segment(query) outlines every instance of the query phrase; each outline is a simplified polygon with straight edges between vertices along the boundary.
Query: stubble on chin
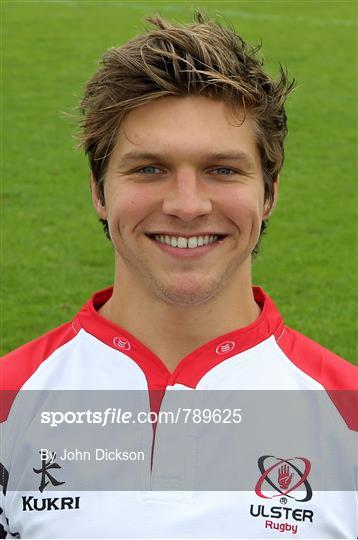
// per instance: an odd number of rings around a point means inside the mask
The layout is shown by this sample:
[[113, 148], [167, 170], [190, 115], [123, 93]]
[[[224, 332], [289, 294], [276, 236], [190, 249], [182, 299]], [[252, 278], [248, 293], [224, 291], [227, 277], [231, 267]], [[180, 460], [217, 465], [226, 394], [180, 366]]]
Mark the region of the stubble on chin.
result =
[[239, 270], [242, 261], [233, 261], [231, 265], [225, 269], [223, 273], [215, 276], [211, 276], [207, 273], [192, 275], [171, 276], [170, 278], [160, 280], [158, 277], [152, 274], [147, 274], [146, 279], [154, 297], [167, 304], [180, 307], [191, 307], [200, 306], [211, 301], [227, 288], [235, 278], [235, 274]]
[[170, 286], [170, 284], [156, 283], [156, 289], [157, 297], [166, 304], [173, 305], [180, 307], [193, 307], [202, 305], [209, 301], [217, 295], [222, 288], [221, 281], [216, 281], [206, 284], [202, 283], [194, 286], [187, 283], [181, 287], [177, 284], [174, 286]]
[[153, 301], [158, 301], [163, 302], [168, 305], [180, 307], [191, 307], [200, 306], [211, 301], [235, 280], [235, 275], [239, 272], [242, 265], [252, 252], [248, 250], [239, 257], [231, 261], [228, 266], [216, 275], [210, 277], [210, 271], [192, 274], [190, 272], [177, 275], [159, 275], [163, 270], [158, 274], [146, 258], [140, 258], [129, 252], [124, 249], [120, 253], [116, 249], [116, 255], [119, 271], [118, 275], [121, 276], [120, 267], [126, 267], [125, 272], [133, 285], [136, 283], [136, 288], [141, 290], [143, 295], [149, 294]]

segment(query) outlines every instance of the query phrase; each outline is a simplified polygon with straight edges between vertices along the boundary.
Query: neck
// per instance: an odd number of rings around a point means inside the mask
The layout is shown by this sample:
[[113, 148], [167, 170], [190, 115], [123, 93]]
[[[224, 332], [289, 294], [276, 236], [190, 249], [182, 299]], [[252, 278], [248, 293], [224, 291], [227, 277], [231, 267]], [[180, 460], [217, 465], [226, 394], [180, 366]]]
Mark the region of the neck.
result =
[[261, 310], [254, 300], [251, 282], [251, 272], [245, 272], [241, 279], [229, 285], [212, 299], [204, 304], [197, 306], [178, 306], [166, 303], [159, 299], [152, 296], [141, 286], [125, 283], [123, 278], [116, 274], [112, 297], [100, 310], [100, 314], [128, 331], [158, 356], [170, 371], [174, 370], [179, 361], [192, 351], [216, 337], [249, 325], [257, 319]]

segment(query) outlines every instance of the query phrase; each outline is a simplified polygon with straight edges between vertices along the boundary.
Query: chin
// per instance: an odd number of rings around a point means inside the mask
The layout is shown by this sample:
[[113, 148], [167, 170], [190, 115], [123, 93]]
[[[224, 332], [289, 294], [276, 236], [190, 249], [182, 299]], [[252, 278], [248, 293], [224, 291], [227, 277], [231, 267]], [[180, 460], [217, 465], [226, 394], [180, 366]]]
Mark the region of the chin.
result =
[[201, 281], [200, 283], [184, 281], [181, 285], [179, 281], [171, 286], [169, 283], [159, 285], [159, 290], [157, 293], [161, 300], [169, 304], [185, 307], [186, 306], [198, 306], [204, 304], [212, 299], [222, 289], [222, 284], [214, 282], [205, 284]]

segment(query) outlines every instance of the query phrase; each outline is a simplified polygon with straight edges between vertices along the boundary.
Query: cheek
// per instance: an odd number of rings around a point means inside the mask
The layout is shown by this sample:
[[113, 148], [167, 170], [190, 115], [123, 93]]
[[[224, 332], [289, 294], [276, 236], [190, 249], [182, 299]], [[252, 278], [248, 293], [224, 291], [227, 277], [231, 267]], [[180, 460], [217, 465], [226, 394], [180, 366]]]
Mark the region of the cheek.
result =
[[152, 203], [151, 199], [148, 194], [139, 189], [118, 190], [118, 191], [110, 196], [110, 203], [107, 202], [108, 221], [111, 227], [121, 228], [121, 230], [132, 229], [144, 219], [150, 210]]
[[223, 203], [225, 207], [225, 214], [230, 219], [241, 229], [250, 226], [250, 222], [253, 227], [256, 222], [261, 224], [263, 212], [263, 197], [260, 196], [260, 193], [245, 193], [243, 192], [239, 194], [233, 194], [229, 197], [227, 197]]

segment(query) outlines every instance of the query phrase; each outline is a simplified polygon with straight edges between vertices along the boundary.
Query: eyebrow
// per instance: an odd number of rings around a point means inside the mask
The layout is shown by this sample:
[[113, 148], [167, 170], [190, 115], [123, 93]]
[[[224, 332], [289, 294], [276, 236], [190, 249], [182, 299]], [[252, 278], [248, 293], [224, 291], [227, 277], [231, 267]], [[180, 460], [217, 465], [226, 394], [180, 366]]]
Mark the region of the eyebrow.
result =
[[254, 162], [250, 156], [247, 153], [238, 151], [231, 151], [229, 152], [213, 153], [208, 156], [210, 160], [217, 161], [239, 161], [243, 163], [250, 168], [254, 168]]
[[[245, 166], [250, 168], [254, 168], [254, 163], [251, 157], [247, 153], [238, 151], [227, 151], [229, 152], [210, 153], [205, 156], [205, 160], [214, 161], [223, 161], [227, 160], [232, 161], [240, 161]], [[161, 161], [165, 159], [164, 157], [159, 154], [148, 152], [142, 152], [134, 150], [128, 152], [122, 156], [119, 160], [117, 164], [118, 167], [128, 165], [132, 162], [142, 160]]]
[[159, 155], [153, 153], [136, 151], [134, 150], [135, 151], [130, 151], [123, 155], [119, 160], [117, 164], [119, 166], [128, 164], [133, 161], [144, 160], [157, 160], [161, 159]]

